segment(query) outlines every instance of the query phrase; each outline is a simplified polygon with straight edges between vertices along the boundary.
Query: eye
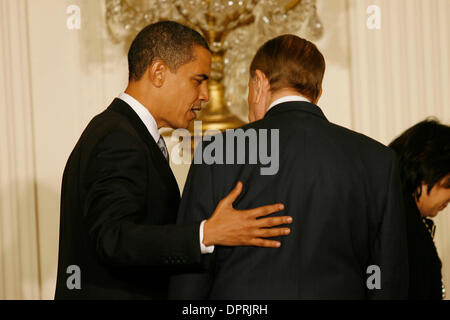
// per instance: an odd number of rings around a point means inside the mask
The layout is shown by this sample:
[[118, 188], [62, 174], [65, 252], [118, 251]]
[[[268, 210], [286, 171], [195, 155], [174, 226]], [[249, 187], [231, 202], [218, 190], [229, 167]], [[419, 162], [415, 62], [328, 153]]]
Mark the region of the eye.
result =
[[443, 187], [447, 189], [450, 189], [450, 178], [445, 181], [447, 182], [444, 182]]

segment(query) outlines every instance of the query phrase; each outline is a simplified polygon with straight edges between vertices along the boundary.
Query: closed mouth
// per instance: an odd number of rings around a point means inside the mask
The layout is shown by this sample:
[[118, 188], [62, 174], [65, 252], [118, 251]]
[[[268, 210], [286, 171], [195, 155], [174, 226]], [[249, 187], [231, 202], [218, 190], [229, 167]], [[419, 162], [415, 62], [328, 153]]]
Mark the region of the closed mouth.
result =
[[196, 106], [191, 108], [191, 113], [192, 111], [195, 115], [196, 117], [197, 113], [198, 112], [202, 110], [201, 106]]

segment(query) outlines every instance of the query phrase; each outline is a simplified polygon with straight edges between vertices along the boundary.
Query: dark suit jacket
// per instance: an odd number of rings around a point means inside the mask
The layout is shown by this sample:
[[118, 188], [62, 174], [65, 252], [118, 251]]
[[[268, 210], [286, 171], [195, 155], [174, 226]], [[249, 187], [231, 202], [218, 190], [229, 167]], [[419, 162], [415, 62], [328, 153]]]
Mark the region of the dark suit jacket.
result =
[[420, 212], [417, 207], [412, 196], [405, 196], [406, 204], [407, 227], [408, 241], [409, 273], [409, 289], [408, 298], [414, 300], [442, 300], [442, 276], [441, 272], [442, 264], [440, 260], [433, 240], [429, 232], [423, 222]]
[[[180, 275], [173, 277], [169, 297], [175, 299], [350, 299], [378, 298], [386, 299], [407, 297], [408, 272], [405, 221], [400, 183], [394, 152], [372, 139], [328, 122], [318, 106], [304, 102], [288, 102], [273, 107], [263, 119], [242, 128], [247, 132], [251, 129], [279, 129], [279, 170], [277, 174], [262, 176], [259, 170], [265, 165], [204, 165], [192, 165], [184, 191], [178, 219], [179, 223], [196, 222], [208, 217], [218, 203], [240, 179], [244, 184], [244, 191], [234, 204], [237, 209], [246, 209], [279, 202], [285, 204], [286, 210], [276, 215], [292, 215], [291, 235], [280, 238], [283, 247], [277, 249], [249, 247], [216, 247], [212, 261], [205, 261], [210, 272]], [[365, 283], [374, 272], [366, 273], [369, 265], [378, 265], [381, 270], [381, 290], [369, 290]]]
[[[107, 110], [95, 117], [86, 128], [69, 158], [63, 175], [61, 203], [59, 255], [56, 294], [55, 299], [166, 299], [169, 275], [188, 266], [194, 266], [200, 262], [199, 223], [182, 226], [175, 225], [180, 196], [176, 181], [168, 164], [154, 140], [136, 113], [123, 100], [115, 99]], [[69, 290], [65, 282], [72, 275], [67, 273], [69, 265], [78, 265], [81, 270], [81, 289]]]

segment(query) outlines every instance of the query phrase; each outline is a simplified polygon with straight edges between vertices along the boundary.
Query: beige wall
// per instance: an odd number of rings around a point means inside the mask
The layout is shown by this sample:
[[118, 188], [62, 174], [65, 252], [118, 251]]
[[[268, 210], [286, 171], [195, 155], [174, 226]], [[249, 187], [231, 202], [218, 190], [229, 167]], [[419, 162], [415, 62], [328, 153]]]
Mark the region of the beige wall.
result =
[[36, 196], [33, 137], [32, 104], [30, 77], [30, 66], [28, 58], [29, 46], [26, 35], [27, 27], [26, 20], [22, 18], [27, 6], [24, 1], [8, 2], [0, 1], [0, 147], [0, 298], [19, 298], [34, 299], [40, 296], [37, 233]]
[[[104, 24], [104, 2], [99, 0], [0, 0], [1, 41], [0, 46], [0, 107], [0, 231], [0, 298], [52, 299], [54, 293], [58, 242], [60, 185], [65, 162], [82, 131], [92, 116], [104, 109], [125, 87], [127, 75], [126, 58], [122, 47], [110, 42]], [[323, 97], [319, 103], [330, 121], [362, 132], [386, 144], [409, 126], [429, 115], [433, 115], [450, 124], [449, 92], [449, 40], [450, 2], [446, 0], [318, 0], [319, 14], [325, 26], [325, 36], [317, 43], [327, 61], [327, 71], [324, 82]], [[450, 287], [450, 218], [447, 210], [438, 217], [437, 245], [445, 267], [443, 272]], [[371, 4], [378, 4], [382, 10], [382, 30], [368, 30], [366, 26], [366, 9]], [[81, 7], [82, 30], [69, 30], [66, 26], [68, 6], [74, 4]], [[172, 166], [181, 188], [184, 184], [188, 166]]]
[[[80, 134], [91, 118], [105, 108], [115, 96], [123, 90], [127, 79], [126, 60], [120, 48], [109, 41], [103, 22], [103, 1], [93, 1], [27, 0], [28, 11], [32, 93], [33, 101], [35, 155], [39, 228], [41, 287], [41, 297], [46, 299], [51, 298], [54, 292], [57, 256], [59, 220], [59, 200], [62, 175], [66, 161]], [[67, 15], [66, 8], [72, 4], [77, 4], [81, 9], [81, 30], [69, 30], [66, 26]]]

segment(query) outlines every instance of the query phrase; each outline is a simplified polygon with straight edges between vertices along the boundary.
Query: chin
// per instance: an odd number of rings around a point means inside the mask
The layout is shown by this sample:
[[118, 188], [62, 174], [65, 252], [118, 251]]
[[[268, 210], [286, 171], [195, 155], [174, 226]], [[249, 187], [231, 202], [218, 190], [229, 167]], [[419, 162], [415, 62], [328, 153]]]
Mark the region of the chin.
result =
[[180, 125], [178, 128], [183, 129], [188, 129], [189, 126], [191, 121], [189, 121], [189, 122], [181, 124]]
[[439, 214], [440, 210], [435, 210], [437, 211], [432, 212], [427, 216], [430, 218], [434, 218]]

